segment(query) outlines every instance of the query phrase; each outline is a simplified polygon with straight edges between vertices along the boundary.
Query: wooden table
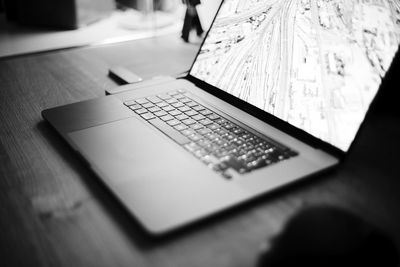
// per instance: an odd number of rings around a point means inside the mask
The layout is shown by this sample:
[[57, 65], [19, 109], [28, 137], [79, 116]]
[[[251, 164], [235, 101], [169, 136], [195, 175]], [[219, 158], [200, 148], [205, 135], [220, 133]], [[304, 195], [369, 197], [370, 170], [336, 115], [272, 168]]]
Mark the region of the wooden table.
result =
[[177, 36], [167, 36], [109, 46], [76, 49], [12, 58], [0, 59], [0, 266], [184, 266], [253, 266], [261, 243], [277, 234], [292, 215], [303, 207], [318, 204], [334, 205], [353, 212], [384, 229], [400, 244], [400, 122], [399, 116], [382, 113], [372, 114], [354, 149], [344, 163], [337, 170], [287, 188], [163, 238], [155, 239], [145, 234], [99, 181], [75, 155], [66, 143], [41, 119], [40, 111], [46, 108], [102, 96], [105, 90], [116, 85], [107, 76], [108, 67], [115, 64], [126, 66], [145, 78], [160, 74], [175, 75], [189, 68], [198, 46], [183, 44]]

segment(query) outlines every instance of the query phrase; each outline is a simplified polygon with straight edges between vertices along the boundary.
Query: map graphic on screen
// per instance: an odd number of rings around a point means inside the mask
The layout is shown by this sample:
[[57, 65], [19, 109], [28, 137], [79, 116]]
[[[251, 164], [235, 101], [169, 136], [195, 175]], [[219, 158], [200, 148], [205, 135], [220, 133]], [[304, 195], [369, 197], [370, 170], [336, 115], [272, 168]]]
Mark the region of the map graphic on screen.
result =
[[348, 150], [371, 103], [398, 49], [400, 38], [400, 0], [231, 0], [225, 0], [190, 72], [191, 75], [233, 95], [331, 144], [344, 151]]

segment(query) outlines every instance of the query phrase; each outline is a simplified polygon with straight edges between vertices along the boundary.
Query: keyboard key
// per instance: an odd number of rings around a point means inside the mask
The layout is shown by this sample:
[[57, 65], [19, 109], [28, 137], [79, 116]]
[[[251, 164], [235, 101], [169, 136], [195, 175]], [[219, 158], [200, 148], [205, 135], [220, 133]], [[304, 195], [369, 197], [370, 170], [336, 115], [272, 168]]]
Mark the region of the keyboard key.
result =
[[192, 100], [186, 97], [179, 99], [180, 102], [185, 103], [192, 102]]
[[187, 101], [186, 106], [191, 107], [197, 106], [198, 104], [196, 102], [192, 101], [189, 102], [188, 103]]
[[206, 110], [205, 109], [203, 106], [199, 105], [195, 106], [193, 106], [192, 109], [196, 111]]
[[220, 128], [221, 127], [217, 124], [214, 123], [207, 126], [207, 127], [212, 130], [214, 131]]
[[156, 104], [157, 106], [161, 108], [164, 107], [168, 106], [169, 104], [165, 102], [160, 102]]
[[200, 130], [198, 129], [204, 128], [204, 126], [198, 123], [191, 125], [191, 128], [195, 130]]
[[192, 109], [188, 108], [190, 107], [184, 106], [183, 107], [179, 107], [178, 110], [180, 110], [182, 112], [186, 112]]
[[155, 104], [162, 102], [162, 100], [156, 96], [150, 96], [152, 97], [147, 97], [146, 99], [151, 102]]
[[257, 146], [259, 143], [255, 138], [254, 136], [250, 136], [246, 141], [254, 146]]
[[158, 117], [164, 116], [168, 114], [168, 113], [162, 110], [160, 111], [154, 112], [154, 116], [155, 115]]
[[168, 114], [169, 115], [167, 115], [160, 117], [161, 120], [166, 121], [173, 120], [174, 118], [174, 117]]
[[149, 120], [150, 123], [158, 129], [176, 142], [181, 145], [184, 145], [190, 142], [190, 141], [187, 137], [183, 135], [179, 132], [175, 130], [167, 124], [161, 120], [157, 118]]
[[173, 110], [169, 112], [170, 115], [175, 116], [182, 114], [183, 113], [178, 110]]
[[195, 131], [191, 129], [187, 129], [180, 132], [182, 133], [182, 134], [186, 136], [187, 136], [191, 135], [195, 133]]
[[127, 100], [129, 101], [125, 101], [124, 104], [124, 105], [129, 106], [136, 104], [135, 100]]
[[184, 106], [184, 104], [179, 102], [174, 103], [170, 104], [175, 108], [179, 108]]
[[230, 144], [226, 145], [228, 146], [224, 146], [224, 148], [227, 152], [228, 150], [230, 154], [234, 149], [235, 151], [236, 147]]
[[197, 142], [197, 143], [199, 146], [205, 148], [203, 147], [207, 147], [211, 145], [213, 143], [206, 139], [202, 139]]
[[235, 136], [231, 134], [226, 134], [228, 135], [224, 135], [224, 138], [230, 141], [231, 141], [236, 138], [235, 137]]
[[198, 122], [206, 126], [213, 123], [211, 120], [208, 119], [204, 119]]
[[147, 113], [147, 110], [143, 108], [135, 110], [136, 113], [140, 115], [140, 114]]
[[219, 136], [218, 135], [213, 133], [210, 133], [204, 136], [211, 141], [216, 140]]
[[210, 151], [211, 154], [212, 152], [217, 150], [218, 148], [219, 150], [219, 146], [213, 143], [210, 143], [212, 144], [206, 147], [206, 149]]
[[228, 130], [233, 128], [236, 126], [232, 123], [228, 122], [222, 125], [225, 129], [229, 129]]
[[238, 147], [244, 144], [245, 143], [241, 140], [237, 138], [236, 138], [232, 140], [231, 143], [232, 144]]
[[171, 106], [169, 105], [162, 108], [164, 111], [165, 111], [169, 112], [173, 110], [176, 110]]
[[229, 155], [229, 152], [223, 149], [218, 149], [214, 151], [213, 154], [215, 157], [219, 158], [223, 158]]
[[212, 114], [214, 114], [209, 110], [208, 110], [204, 109], [206, 110], [201, 110], [200, 113], [205, 116]]
[[242, 138], [247, 141], [248, 140], [251, 138], [251, 134], [247, 132], [247, 133], [242, 134], [241, 137]]
[[208, 153], [210, 152], [205, 151], [207, 150], [201, 149], [196, 151], [195, 150], [194, 154], [196, 157], [201, 159], [202, 158], [210, 154]]
[[142, 98], [141, 99], [137, 99], [136, 102], [139, 104], [144, 104], [150, 102], [146, 99]]
[[190, 125], [196, 123], [196, 121], [192, 119], [188, 118], [190, 119], [183, 120], [182, 123], [184, 123], [186, 125]]
[[194, 133], [196, 134], [193, 134], [187, 137], [189, 138], [189, 139], [195, 142], [201, 140], [203, 137], [201, 135]]
[[237, 135], [238, 135], [243, 133], [243, 129], [242, 129], [238, 127], [235, 127], [231, 129], [231, 132]]
[[218, 118], [215, 122], [221, 125], [227, 122], [225, 119], [221, 118], [219, 120]]
[[181, 123], [181, 122], [175, 119], [167, 121], [167, 124], [171, 126], [175, 126]]
[[149, 113], [145, 113], [140, 115], [146, 120], [149, 120], [155, 118], [155, 116], [153, 114]]
[[162, 111], [161, 110], [160, 108], [155, 106], [156, 107], [149, 108], [148, 110], [153, 113], [158, 111]]
[[170, 95], [166, 94], [162, 94], [157, 96], [159, 97], [159, 98], [163, 100], [173, 99], [172, 98]]
[[128, 107], [132, 110], [136, 110], [142, 108], [142, 106], [138, 104], [134, 104], [129, 106]]
[[146, 103], [142, 105], [143, 107], [148, 109], [149, 108], [154, 107], [154, 104], [150, 103], [149, 101], [148, 103]]
[[216, 120], [220, 118], [220, 116], [217, 116], [219, 115], [213, 113], [213, 114], [208, 115], [207, 118], [209, 118], [211, 120]]
[[197, 121], [205, 119], [206, 118], [202, 115], [200, 114], [196, 114], [198, 115], [192, 116], [192, 119], [197, 120]]
[[179, 124], [173, 127], [175, 128], [175, 129], [179, 131], [184, 131], [182, 130], [188, 129], [188, 126], [187, 126], [183, 124]]
[[175, 118], [181, 121], [190, 118], [188, 116], [184, 114], [179, 114], [181, 115], [177, 115]]
[[164, 101], [170, 104], [179, 102], [178, 101], [178, 100], [174, 98], [169, 98], [171, 99], [167, 99]]
[[212, 132], [211, 130], [207, 128], [203, 128], [203, 129], [198, 130], [198, 133], [202, 135], [204, 135], [208, 134]]
[[173, 98], [180, 99], [178, 100], [183, 99], [187, 97], [179, 93], [173, 96], [175, 97]]
[[201, 147], [196, 144], [197, 143], [192, 142], [190, 143], [185, 145], [184, 147], [191, 152], [194, 152], [200, 149]]
[[214, 141], [219, 147], [220, 145], [220, 147], [229, 144], [223, 139], [218, 139]]
[[171, 91], [167, 93], [168, 95], [172, 96], [180, 94], [176, 89], [175, 91]]
[[213, 131], [221, 136], [224, 136], [228, 134], [228, 133], [225, 129], [221, 128], [217, 129]]
[[198, 114], [199, 113], [193, 110], [190, 110], [184, 113], [188, 116], [194, 116]]

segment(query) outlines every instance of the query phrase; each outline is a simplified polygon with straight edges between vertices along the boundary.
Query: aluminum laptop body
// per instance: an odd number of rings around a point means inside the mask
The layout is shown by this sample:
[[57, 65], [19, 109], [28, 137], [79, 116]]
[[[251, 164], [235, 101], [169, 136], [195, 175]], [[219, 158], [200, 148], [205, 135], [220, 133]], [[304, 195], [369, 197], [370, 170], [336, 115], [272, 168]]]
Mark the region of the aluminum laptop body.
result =
[[[395, 22], [399, 5], [398, 1], [381, 1], [380, 4], [338, 1], [262, 1], [226, 0], [222, 4], [187, 77], [168, 81], [100, 98], [44, 110], [41, 114], [83, 158], [102, 181], [147, 231], [153, 234], [163, 234], [250, 200], [304, 178], [309, 177], [336, 166], [350, 148], [381, 83], [395, 56], [399, 42], [399, 29]], [[209, 155], [198, 156], [191, 149], [199, 146], [202, 136], [192, 140], [195, 123], [210, 129], [212, 124], [226, 132], [229, 124], [244, 136], [251, 135], [253, 139], [270, 141], [277, 147], [283, 147], [294, 153], [272, 162], [265, 156], [245, 165], [229, 156], [214, 164]], [[198, 112], [207, 111], [205, 120], [191, 122], [195, 115], [182, 123], [186, 130], [177, 128], [167, 116], [180, 109], [180, 113], [196, 112], [195, 107], [199, 107]], [[226, 145], [243, 140], [233, 133], [232, 141], [228, 132]], [[178, 105], [185, 100], [190, 107], [185, 111]], [[156, 110], [167, 111], [159, 118]], [[250, 156], [240, 155], [240, 159], [247, 160]], [[219, 125], [216, 118], [225, 122]]]

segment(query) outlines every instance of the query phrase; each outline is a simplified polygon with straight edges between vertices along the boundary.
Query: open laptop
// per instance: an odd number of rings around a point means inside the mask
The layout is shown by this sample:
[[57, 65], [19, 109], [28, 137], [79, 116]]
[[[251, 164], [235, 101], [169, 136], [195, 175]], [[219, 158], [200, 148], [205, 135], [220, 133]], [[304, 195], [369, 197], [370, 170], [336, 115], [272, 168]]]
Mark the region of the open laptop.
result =
[[234, 206], [291, 183], [329, 169], [337, 165], [350, 148], [387, 71], [397, 52], [400, 39], [400, 1], [318, 1], [310, 0], [288, 1], [268, 1], [226, 0], [221, 5], [214, 21], [195, 59], [187, 77], [74, 104], [43, 110], [42, 115], [84, 159], [92, 169], [137, 220], [152, 234], [162, 234]]

